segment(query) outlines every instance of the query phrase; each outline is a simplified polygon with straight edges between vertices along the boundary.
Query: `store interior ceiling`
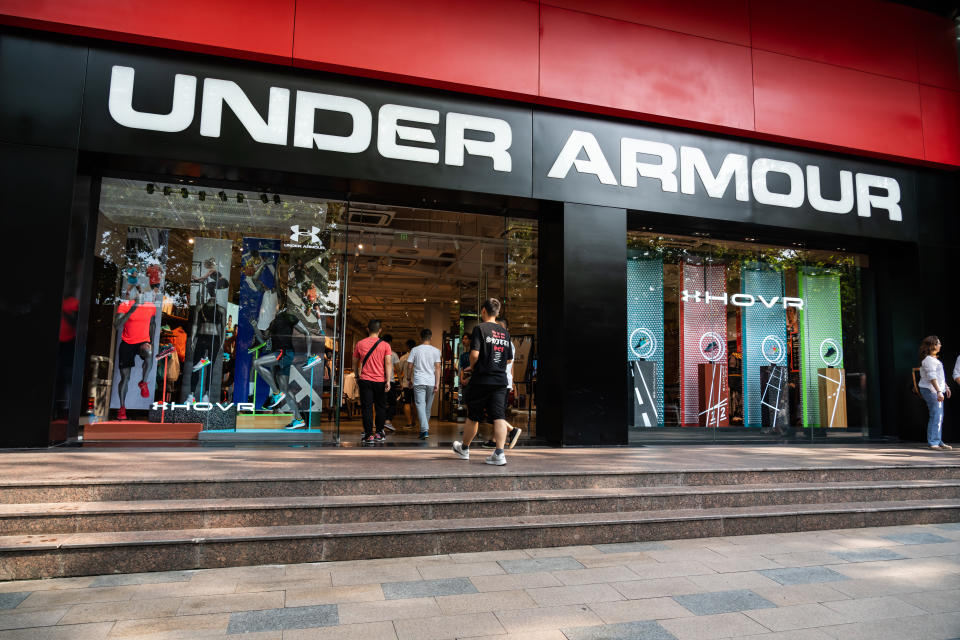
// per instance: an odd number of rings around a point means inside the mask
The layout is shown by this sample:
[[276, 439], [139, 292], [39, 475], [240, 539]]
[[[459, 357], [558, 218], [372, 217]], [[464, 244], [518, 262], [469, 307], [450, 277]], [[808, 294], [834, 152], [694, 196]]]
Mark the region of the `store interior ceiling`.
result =
[[536, 332], [537, 282], [537, 225], [536, 220], [328, 200], [282, 194], [269, 194], [205, 187], [192, 184], [168, 184], [125, 179], [104, 178], [101, 190], [100, 212], [114, 224], [146, 226], [184, 230], [173, 234], [170, 242], [181, 242], [191, 235], [239, 239], [246, 236], [290, 238], [291, 226], [330, 228], [330, 245], [341, 264], [331, 263], [330, 277], [347, 280], [347, 325], [360, 334], [371, 317], [383, 320], [385, 330], [395, 335], [395, 349], [408, 339], [417, 340], [429, 306], [447, 311], [451, 327], [457, 326], [462, 316], [475, 316], [481, 299], [492, 296], [502, 300], [514, 334], [528, 334]]

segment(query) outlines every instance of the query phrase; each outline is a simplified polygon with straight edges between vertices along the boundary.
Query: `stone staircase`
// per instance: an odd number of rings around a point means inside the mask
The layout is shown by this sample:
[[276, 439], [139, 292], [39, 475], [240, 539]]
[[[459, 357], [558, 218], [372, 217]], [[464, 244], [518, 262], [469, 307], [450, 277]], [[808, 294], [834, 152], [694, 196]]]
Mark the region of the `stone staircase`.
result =
[[960, 463], [740, 470], [569, 472], [540, 472], [473, 466], [462, 475], [370, 476], [173, 481], [139, 480], [29, 484], [0, 482], [0, 576], [1, 580], [420, 555], [505, 549], [960, 521]]

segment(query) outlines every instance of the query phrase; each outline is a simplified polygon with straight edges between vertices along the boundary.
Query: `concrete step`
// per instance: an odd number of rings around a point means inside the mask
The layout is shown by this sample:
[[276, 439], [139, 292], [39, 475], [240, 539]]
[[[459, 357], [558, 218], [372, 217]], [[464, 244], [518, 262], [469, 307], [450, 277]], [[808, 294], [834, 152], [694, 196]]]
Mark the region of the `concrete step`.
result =
[[230, 528], [329, 524], [540, 515], [657, 511], [781, 505], [960, 499], [960, 480], [916, 480], [893, 482], [798, 483], [769, 485], [669, 486], [556, 490], [467, 492], [427, 494], [423, 493], [349, 496], [296, 496], [284, 497], [41, 503], [0, 505], [0, 536], [94, 532]]
[[960, 499], [857, 503], [778, 505], [685, 510], [588, 513], [283, 526], [7, 536], [0, 538], [0, 580], [101, 574], [108, 570], [123, 573], [264, 564], [443, 554], [473, 551], [786, 532], [827, 529], [960, 521]]
[[559, 471], [549, 473], [514, 471], [512, 467], [493, 468], [480, 464], [464, 464], [464, 472], [456, 474], [379, 475], [274, 477], [254, 480], [241, 477], [226, 479], [183, 478], [175, 480], [133, 479], [102, 481], [77, 480], [69, 482], [16, 482], [7, 479], [0, 483], [0, 504], [143, 500], [207, 499], [312, 496], [352, 496], [370, 494], [453, 494], [467, 492], [561, 490], [671, 486], [769, 485], [803, 483], [868, 482], [894, 482], [920, 479], [937, 480], [960, 480], [960, 464], [770, 468], [732, 470], [602, 471], [588, 473]]

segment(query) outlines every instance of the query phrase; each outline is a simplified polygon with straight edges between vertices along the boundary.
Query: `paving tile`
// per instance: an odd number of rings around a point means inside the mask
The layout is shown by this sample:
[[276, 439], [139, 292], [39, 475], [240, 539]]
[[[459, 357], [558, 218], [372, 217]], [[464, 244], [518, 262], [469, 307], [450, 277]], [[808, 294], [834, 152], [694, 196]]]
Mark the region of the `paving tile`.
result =
[[526, 590], [530, 597], [540, 606], [545, 607], [593, 603], [623, 600], [624, 596], [608, 584], [587, 584], [581, 585], [539, 588]]
[[499, 591], [458, 595], [439, 596], [435, 598], [438, 605], [445, 615], [450, 615], [529, 608], [537, 606], [536, 602], [523, 590], [513, 590], [509, 591]]
[[896, 597], [890, 596], [872, 598], [852, 599], [824, 603], [825, 606], [845, 616], [851, 621], [868, 621], [889, 618], [897, 618], [918, 615], [927, 615], [929, 612], [910, 604]]
[[745, 614], [772, 631], [782, 631], [848, 623], [852, 619], [822, 604], [813, 603], [792, 606], [746, 611]]
[[230, 618], [228, 614], [205, 615], [159, 618], [119, 621], [115, 623], [108, 636], [112, 640], [116, 638], [138, 638], [147, 637], [153, 639], [191, 638], [211, 636], [226, 633]]
[[468, 578], [444, 578], [446, 579], [412, 581], [408, 582], [388, 582], [381, 585], [386, 600], [393, 600], [474, 593], [478, 590]]
[[960, 531], [960, 521], [955, 523], [943, 523], [935, 525], [936, 528], [945, 530]]
[[953, 613], [918, 616], [899, 619], [889, 619], [877, 621], [823, 627], [820, 630], [837, 640], [946, 640], [958, 637], [958, 630], [960, 630], [960, 614]]
[[889, 549], [879, 548], [865, 549], [830, 552], [834, 556], [851, 563], [858, 562], [864, 562], [905, 559], [907, 557]]
[[61, 618], [58, 624], [75, 624], [97, 622], [166, 617], [177, 615], [183, 600], [179, 598], [165, 598], [163, 599], [81, 604], [72, 606], [68, 612]]
[[659, 621], [662, 626], [679, 640], [710, 640], [756, 634], [767, 632], [768, 630], [742, 613], [731, 613], [665, 620]]
[[20, 608], [51, 608], [60, 606], [96, 602], [129, 601], [139, 587], [135, 586], [123, 586], [121, 587], [92, 588], [61, 590], [35, 591], [25, 600], [21, 603]]
[[[273, 579], [262, 581], [241, 581], [237, 582], [235, 588], [231, 591], [241, 593], [250, 593], [276, 591], [284, 591], [288, 589], [298, 589], [321, 588], [332, 586], [329, 576], [325, 579], [323, 578], [315, 579]], [[217, 595], [215, 594], [195, 594], [198, 595]]]
[[819, 566], [803, 567], [765, 570], [759, 571], [762, 575], [782, 585], [796, 585], [842, 581], [850, 578], [830, 568]]
[[750, 590], [735, 590], [727, 591], [673, 596], [675, 601], [696, 615], [700, 616], [767, 608], [776, 608], [775, 604], [763, 598]]
[[26, 580], [18, 581], [0, 582], [0, 593], [16, 591], [20, 592], [27, 591], [35, 591], [54, 590], [82, 588], [87, 587], [94, 578], [93, 576], [84, 576], [80, 577]]
[[518, 589], [557, 586], [563, 585], [552, 573], [527, 573], [490, 576], [478, 576], [469, 578], [480, 592], [513, 590]]
[[897, 598], [907, 603], [925, 610], [931, 613], [941, 613], [956, 612], [960, 611], [960, 589], [942, 591], [929, 591], [897, 595]]
[[422, 577], [415, 564], [399, 565], [364, 566], [357, 568], [331, 570], [332, 586], [344, 586], [364, 584], [378, 584], [384, 582], [419, 581]]
[[239, 612], [230, 615], [227, 635], [231, 635], [273, 630], [302, 629], [331, 626], [339, 624], [337, 605], [315, 605], [310, 606]]
[[853, 598], [864, 598], [915, 592], [925, 588], [918, 586], [915, 582], [908, 580], [897, 581], [888, 579], [850, 579], [852, 580], [831, 583], [832, 588]]
[[563, 571], [556, 571], [552, 574], [565, 585], [577, 585], [608, 582], [626, 581], [638, 579], [638, 575], [626, 567], [619, 567], [590, 568], [586, 569]]
[[[397, 636], [392, 622], [388, 621], [376, 622], [344, 625], [298, 630], [283, 630], [283, 640], [397, 640]], [[246, 635], [237, 636], [237, 640], [248, 640]]]
[[569, 640], [559, 629], [541, 630], [503, 634], [492, 636], [475, 637], [470, 640]]
[[946, 543], [938, 543], [903, 545], [896, 548], [897, 552], [906, 557], [911, 558], [921, 558], [943, 556], [953, 556], [960, 555], [960, 541], [952, 540]]
[[830, 553], [823, 551], [807, 551], [792, 553], [770, 554], [764, 556], [784, 567], [800, 567], [829, 565], [847, 563], [847, 561], [841, 559]]
[[492, 561], [520, 559], [528, 559], [531, 557], [526, 550], [520, 549], [514, 550], [490, 551], [457, 553], [449, 554], [449, 559], [454, 562], [461, 563], [468, 563]]
[[679, 549], [657, 550], [645, 552], [651, 557], [660, 562], [718, 562], [727, 559], [725, 556], [710, 549], [704, 548], [693, 548], [691, 549]]
[[599, 626], [566, 628], [562, 630], [564, 635], [570, 640], [676, 640], [675, 636], [670, 633], [655, 621], [634, 621]]
[[285, 565], [283, 577], [288, 580], [330, 581], [330, 568], [326, 565], [329, 563], [318, 562], [289, 565]]
[[760, 587], [753, 589], [757, 594], [779, 606], [814, 603], [848, 599], [847, 595], [840, 592], [823, 583], [816, 583], [812, 584], [803, 584], [768, 587]]
[[590, 608], [606, 623], [610, 624], [624, 622], [662, 619], [692, 616], [691, 612], [679, 604], [672, 598], [655, 598], [597, 603], [589, 604]]
[[898, 543], [904, 545], [933, 544], [953, 542], [952, 539], [930, 533], [900, 533], [902, 534], [886, 535], [881, 537]]
[[507, 632], [512, 633], [526, 632], [583, 626], [591, 626], [603, 624], [602, 620], [591, 610], [585, 605], [573, 605], [569, 606], [545, 607], [495, 612], [497, 617]]
[[737, 640], [832, 640], [832, 637], [820, 630], [812, 629], [803, 629], [772, 633], [767, 633], [760, 635], [753, 635], [740, 638]]
[[718, 573], [726, 573], [750, 571], [779, 568], [783, 565], [762, 556], [757, 555], [753, 556], [749, 556], [730, 558], [718, 561], [705, 561], [703, 565]]
[[500, 566], [509, 574], [543, 572], [582, 569], [585, 568], [582, 564], [572, 557], [568, 555], [567, 556], [545, 557], [540, 557], [528, 559], [503, 560], [499, 561]]
[[714, 571], [702, 563], [694, 562], [670, 562], [666, 563], [658, 562], [637, 564], [628, 562], [627, 567], [641, 578], [649, 579], [678, 577], [682, 577], [694, 575], [707, 575], [715, 573]]
[[667, 545], [661, 542], [630, 542], [628, 543], [619, 543], [601, 544], [593, 545], [593, 547], [602, 553], [608, 554], [613, 553], [620, 553], [641, 552], [670, 549]]
[[526, 552], [532, 558], [544, 558], [568, 556], [597, 554], [596, 547], [589, 545], [577, 545], [573, 546], [549, 547], [534, 549], [527, 549]]
[[442, 612], [433, 598], [421, 598], [419, 599], [411, 599], [342, 604], [338, 606], [340, 624], [349, 624], [390, 620], [411, 619], [440, 616]]
[[701, 592], [705, 590], [686, 577], [677, 577], [675, 578], [667, 578], [611, 583], [615, 589], [628, 599], [640, 599], [689, 594]]
[[433, 579], [467, 577], [486, 575], [501, 575], [505, 573], [504, 569], [495, 561], [467, 563], [430, 563], [422, 565], [418, 565], [418, 569], [423, 579]]
[[30, 596], [32, 592], [28, 591], [23, 592], [8, 592], [0, 593], [0, 610], [7, 610], [15, 608]]
[[319, 604], [334, 604], [354, 602], [383, 601], [384, 597], [381, 587], [378, 583], [377, 585], [358, 585], [335, 587], [316, 587], [291, 589], [286, 591], [285, 606], [301, 606]]
[[59, 607], [61, 608], [39, 609], [20, 612], [15, 610], [0, 615], [0, 630], [47, 626], [56, 624], [59, 619], [68, 611], [68, 607]]
[[742, 572], [691, 576], [686, 578], [700, 587], [699, 591], [713, 591], [747, 589], [753, 589], [759, 587], [776, 585], [776, 582], [758, 572], [750, 571]]
[[580, 555], [574, 558], [587, 568], [597, 568], [617, 566], [623, 566], [632, 563], [632, 564], [645, 563], [654, 564], [658, 562], [643, 552], [626, 552], [624, 553], [597, 553], [590, 555]]
[[225, 579], [221, 581], [205, 578], [201, 580], [194, 580], [184, 583], [166, 583], [134, 585], [123, 587], [119, 587], [115, 589], [132, 589], [132, 600], [143, 599], [153, 599], [167, 597], [180, 597], [204, 595], [212, 595], [233, 593], [238, 583], [232, 579]]
[[98, 576], [93, 579], [89, 586], [92, 587], [109, 587], [142, 584], [152, 584], [190, 581], [194, 575], [195, 571], [171, 571], [169, 572], [145, 573], [109, 575]]
[[503, 633], [504, 629], [495, 615], [490, 612], [443, 616], [412, 620], [400, 620], [393, 622], [399, 640], [442, 640]]
[[114, 622], [102, 622], [48, 627], [20, 629], [0, 631], [0, 640], [105, 640], [114, 625]]
[[283, 608], [285, 604], [285, 594], [281, 591], [271, 591], [269, 592], [243, 593], [224, 595], [192, 596], [183, 599], [179, 611], [179, 615], [190, 615], [247, 611]]

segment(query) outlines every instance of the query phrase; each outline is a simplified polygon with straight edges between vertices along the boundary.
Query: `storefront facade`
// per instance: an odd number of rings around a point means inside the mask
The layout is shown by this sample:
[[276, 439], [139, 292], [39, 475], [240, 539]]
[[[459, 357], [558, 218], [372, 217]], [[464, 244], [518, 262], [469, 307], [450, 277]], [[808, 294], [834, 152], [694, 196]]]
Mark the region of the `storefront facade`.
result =
[[[417, 233], [398, 232], [387, 240], [414, 255], [425, 243], [455, 261], [465, 236], [425, 226], [455, 213], [500, 244], [484, 245], [503, 266], [444, 304], [432, 322], [455, 341], [473, 311], [466, 299], [488, 294], [504, 299], [513, 335], [530, 335], [517, 394], [532, 443], [573, 446], [715, 441], [828, 442], [921, 438], [923, 408], [909, 388], [916, 347], [923, 335], [939, 333], [951, 364], [960, 338], [946, 313], [958, 198], [957, 174], [948, 168], [824, 151], [550, 107], [308, 70], [9, 28], [0, 34], [0, 79], [4, 88], [2, 159], [13, 281], [30, 278], [32, 285], [11, 287], [4, 303], [15, 320], [9, 348], [22, 380], [2, 441], [8, 446], [41, 446], [73, 439], [91, 422], [167, 423], [166, 412], [191, 411], [209, 440], [247, 430], [248, 441], [277, 440], [279, 424], [300, 414], [319, 443], [347, 442], [340, 429], [352, 342], [351, 279], [368, 263], [389, 264], [369, 217], [387, 210], [418, 211]], [[258, 380], [261, 334], [280, 311], [301, 325], [287, 374], [294, 399], [280, 418], [266, 407], [271, 385]], [[176, 358], [180, 374], [162, 373]], [[320, 366], [307, 366], [315, 353], [324, 355]]]

